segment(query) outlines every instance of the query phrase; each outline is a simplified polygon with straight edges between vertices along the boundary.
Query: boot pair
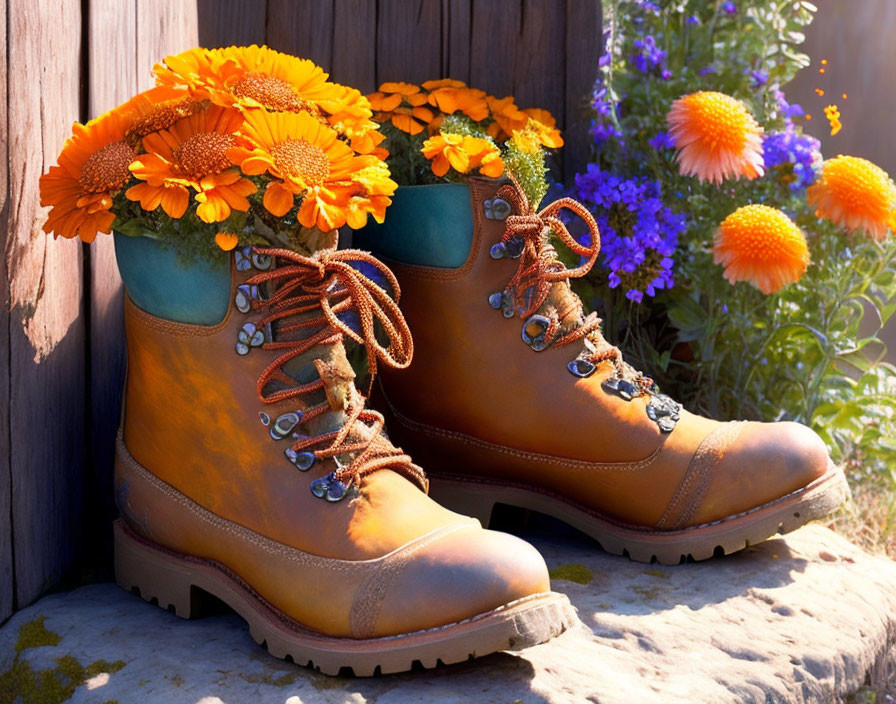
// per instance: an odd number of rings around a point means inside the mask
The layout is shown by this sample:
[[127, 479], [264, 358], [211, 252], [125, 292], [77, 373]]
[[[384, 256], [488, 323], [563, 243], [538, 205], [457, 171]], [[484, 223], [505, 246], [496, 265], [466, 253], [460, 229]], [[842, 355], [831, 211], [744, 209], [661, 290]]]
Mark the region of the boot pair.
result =
[[[234, 607], [272, 654], [334, 674], [347, 667], [356, 675], [403, 671], [418, 662], [427, 667], [544, 642], [576, 621], [568, 599], [551, 591], [544, 561], [534, 548], [512, 536], [484, 529], [494, 503], [510, 503], [549, 513], [585, 531], [611, 552], [668, 563], [737, 550], [830, 512], [845, 496], [845, 483], [817, 436], [799, 424], [719, 423], [690, 414], [624, 361], [571, 290], [567, 279], [587, 272], [598, 256], [599, 236], [583, 206], [566, 199], [535, 213], [513, 182], [474, 178], [466, 185], [400, 188], [384, 226], [364, 232], [364, 242], [389, 261], [395, 273], [364, 252], [324, 250], [308, 258], [286, 249], [238, 249], [210, 275], [192, 271], [148, 241], [115, 236], [127, 296], [128, 373], [116, 463], [116, 493], [122, 516], [115, 528], [117, 581], [185, 617], [196, 614], [206, 593]], [[346, 339], [364, 349], [391, 436], [409, 455], [386, 438], [383, 415], [367, 407], [345, 353]], [[591, 245], [581, 245], [567, 233], [560, 216], [564, 208], [582, 216], [592, 229]], [[548, 237], [552, 231], [583, 260], [572, 271], [560, 263]]]

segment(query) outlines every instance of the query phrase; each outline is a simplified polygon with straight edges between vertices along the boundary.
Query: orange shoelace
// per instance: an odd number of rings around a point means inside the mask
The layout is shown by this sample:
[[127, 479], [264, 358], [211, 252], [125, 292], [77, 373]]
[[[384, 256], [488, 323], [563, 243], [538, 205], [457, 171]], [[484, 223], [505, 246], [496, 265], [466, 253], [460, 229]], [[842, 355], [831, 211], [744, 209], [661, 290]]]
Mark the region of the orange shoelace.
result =
[[[603, 338], [600, 320], [595, 311], [585, 316], [581, 299], [568, 286], [569, 279], [584, 277], [596, 262], [600, 249], [600, 234], [596, 221], [584, 205], [571, 198], [560, 198], [536, 213], [522, 191], [516, 183], [500, 186], [496, 195], [510, 203], [513, 213], [507, 217], [501, 243], [506, 248], [509, 243], [514, 251], [520, 250], [517, 270], [507, 285], [503, 294], [521, 318], [526, 320], [523, 331], [524, 339], [537, 350], [553, 346], [559, 347], [587, 339], [587, 348], [580, 358], [594, 365], [607, 360], [612, 362], [620, 379], [630, 369], [624, 363], [621, 351]], [[582, 244], [571, 235], [559, 215], [562, 210], [567, 210], [585, 221], [590, 237], [590, 244]], [[556, 250], [544, 235], [548, 227], [559, 240], [583, 261], [576, 267], [569, 269], [559, 260]], [[538, 315], [539, 311], [558, 283], [564, 286], [555, 301], [560, 306], [551, 306], [545, 315]], [[635, 382], [644, 392], [653, 387], [653, 381], [635, 371]]]
[[[324, 250], [309, 258], [287, 249], [265, 248], [255, 250], [275, 260], [278, 266], [249, 278], [246, 284], [258, 286], [269, 282], [274, 289], [269, 298], [252, 300], [251, 309], [264, 312], [256, 327], [277, 324], [278, 337], [289, 338], [291, 333], [311, 331], [307, 337], [266, 341], [261, 349], [282, 351], [261, 373], [257, 385], [258, 399], [268, 404], [326, 389], [323, 378], [295, 386], [295, 380], [283, 371], [284, 364], [315, 348], [341, 344], [346, 337], [364, 346], [367, 354], [372, 383], [379, 363], [395, 368], [407, 368], [413, 353], [412, 337], [397, 304], [401, 291], [392, 272], [372, 255], [358, 250]], [[290, 448], [294, 456], [301, 454], [319, 460], [334, 458], [338, 467], [328, 478], [312, 483], [312, 491], [333, 501], [340, 499], [351, 486], [358, 487], [363, 476], [387, 468], [398, 471], [426, 491], [428, 482], [423, 471], [405, 454], [382, 437], [383, 415], [365, 407], [366, 398], [355, 390], [345, 410], [346, 418], [339, 430], [298, 439]], [[381, 274], [394, 293], [394, 300], [386, 290], [351, 265], [362, 261]], [[331, 410], [329, 402], [325, 401], [302, 411], [301, 422], [307, 422]], [[339, 317], [351, 311], [357, 313], [361, 331], [357, 331]], [[389, 341], [385, 348], [376, 338], [377, 321]], [[272, 380], [288, 387], [266, 394], [265, 389]], [[353, 455], [351, 461], [343, 466], [339, 455]], [[360, 431], [358, 424], [366, 426], [366, 431]]]

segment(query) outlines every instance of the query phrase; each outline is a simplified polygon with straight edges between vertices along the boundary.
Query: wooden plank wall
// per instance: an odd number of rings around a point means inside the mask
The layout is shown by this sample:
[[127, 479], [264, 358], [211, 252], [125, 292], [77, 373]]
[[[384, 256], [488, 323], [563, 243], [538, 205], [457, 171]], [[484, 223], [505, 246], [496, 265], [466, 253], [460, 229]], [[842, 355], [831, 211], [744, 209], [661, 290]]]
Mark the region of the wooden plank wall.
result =
[[4, 305], [0, 306], [0, 369], [0, 438], [0, 622], [62, 581], [109, 565], [109, 524], [114, 514], [111, 486], [112, 451], [119, 414], [124, 364], [121, 322], [122, 291], [110, 238], [101, 237], [92, 245], [46, 238], [40, 230], [45, 214], [39, 206], [38, 176], [54, 162], [73, 121], [95, 116], [151, 85], [150, 67], [165, 55], [196, 46], [262, 43], [315, 60], [329, 70], [333, 79], [369, 92], [384, 80], [420, 81], [449, 75], [500, 95], [515, 94], [520, 105], [550, 108], [568, 134], [568, 174], [586, 158], [583, 97], [591, 87], [600, 48], [600, 12], [597, 0], [51, 0], [0, 0], [0, 31], [8, 50], [0, 58], [0, 73], [7, 97], [0, 107], [0, 151], [8, 168], [0, 170], [0, 268]]

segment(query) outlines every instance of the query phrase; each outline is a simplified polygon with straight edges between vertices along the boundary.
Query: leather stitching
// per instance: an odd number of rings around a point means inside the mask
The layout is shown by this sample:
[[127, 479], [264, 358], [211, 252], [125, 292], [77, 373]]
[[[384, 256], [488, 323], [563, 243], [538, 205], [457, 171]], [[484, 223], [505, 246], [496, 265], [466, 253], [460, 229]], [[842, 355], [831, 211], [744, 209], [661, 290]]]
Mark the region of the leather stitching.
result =
[[394, 407], [380, 381], [381, 392], [395, 419], [409, 429], [432, 436], [438, 436], [484, 450], [512, 456], [529, 461], [554, 466], [561, 466], [576, 470], [591, 471], [633, 471], [645, 469], [655, 462], [663, 448], [662, 444], [649, 456], [641, 460], [631, 462], [609, 463], [597, 463], [580, 460], [566, 459], [554, 456], [518, 450], [479, 439], [457, 432], [433, 427], [407, 418]]
[[441, 529], [389, 556], [378, 570], [366, 577], [357, 590], [349, 615], [350, 628], [353, 638], [371, 638], [374, 634], [381, 609], [390, 588], [416, 554], [449, 533], [461, 528], [473, 527], [471, 525], [455, 524]]
[[700, 444], [692, 457], [684, 477], [674, 495], [656, 526], [661, 529], [681, 529], [695, 514], [705, 495], [712, 477], [712, 471], [729, 447], [735, 442], [743, 427], [744, 422], [729, 422], [720, 426], [708, 434]]
[[406, 551], [416, 552], [418, 543], [435, 540], [450, 529], [457, 529], [469, 525], [464, 523], [450, 525], [420, 537], [383, 556], [367, 560], [352, 561], [317, 556], [283, 544], [259, 534], [243, 526], [223, 518], [203, 507], [162, 480], [140, 465], [130, 454], [119, 431], [117, 442], [117, 450], [121, 458], [133, 472], [154, 489], [168, 498], [178, 503], [200, 520], [216, 529], [232, 535], [271, 555], [308, 567], [339, 572], [368, 573], [378, 571], [383, 564], [402, 555]]

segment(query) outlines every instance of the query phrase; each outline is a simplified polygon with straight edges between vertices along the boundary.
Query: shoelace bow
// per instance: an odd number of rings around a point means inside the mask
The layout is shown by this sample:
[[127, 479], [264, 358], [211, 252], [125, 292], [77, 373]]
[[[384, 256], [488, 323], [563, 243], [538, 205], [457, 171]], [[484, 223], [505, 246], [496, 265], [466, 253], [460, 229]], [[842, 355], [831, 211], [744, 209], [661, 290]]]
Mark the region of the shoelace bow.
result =
[[[584, 277], [596, 262], [600, 249], [600, 233], [596, 222], [585, 206], [572, 198], [564, 197], [535, 212], [517, 183], [500, 186], [496, 195], [510, 203], [514, 213], [507, 217], [501, 242], [505, 245], [516, 237], [521, 242], [522, 247], [517, 270], [504, 290], [520, 317], [527, 320], [541, 308], [557, 283], [568, 283], [569, 279]], [[628, 368], [619, 349], [605, 340], [601, 330], [601, 320], [594, 311], [585, 316], [581, 299], [569, 289], [566, 295], [561, 297], [565, 304], [562, 309], [553, 308], [547, 311], [548, 325], [542, 334], [544, 347], [553, 346], [559, 347], [587, 339], [593, 350], [581, 357], [596, 365], [607, 360], [612, 362], [620, 379], [627, 371], [634, 372], [635, 383], [645, 390], [653, 387], [653, 381], [640, 373]], [[591, 244], [583, 244], [570, 234], [559, 213], [565, 209], [580, 217], [587, 224]], [[566, 246], [583, 260], [577, 267], [569, 269], [559, 260], [556, 250], [543, 235], [546, 226]], [[571, 329], [564, 333], [564, 323], [568, 320], [576, 321]]]
[[[278, 332], [282, 338], [301, 330], [317, 329], [310, 336], [294, 340], [286, 339], [264, 342], [262, 349], [283, 351], [261, 373], [257, 385], [258, 399], [268, 404], [305, 395], [326, 388], [322, 379], [265, 394], [264, 389], [273, 379], [290, 385], [296, 382], [282, 370], [286, 363], [314, 348], [340, 344], [345, 336], [365, 346], [372, 383], [379, 362], [395, 369], [407, 367], [414, 352], [411, 333], [397, 303], [400, 293], [398, 282], [390, 270], [370, 254], [357, 250], [326, 250], [308, 258], [288, 249], [265, 248], [256, 250], [276, 260], [279, 266], [249, 278], [247, 284], [254, 285], [272, 282], [275, 290], [269, 298], [251, 301], [253, 310], [264, 310], [264, 315], [257, 323], [258, 328], [281, 321]], [[339, 430], [298, 439], [291, 447], [295, 452], [312, 451], [317, 459], [336, 458], [337, 466], [332, 478], [357, 487], [364, 476], [387, 467], [398, 471], [427, 491], [428, 482], [423, 471], [409, 457], [382, 437], [384, 419], [381, 414], [365, 407], [366, 398], [356, 391], [346, 410], [347, 418]], [[379, 285], [352, 266], [350, 262], [364, 262], [377, 270], [393, 289], [394, 299]], [[307, 422], [330, 410], [329, 402], [325, 401], [302, 411], [302, 422]], [[350, 311], [357, 313], [360, 323], [359, 333], [338, 316]], [[376, 338], [375, 324], [378, 320], [388, 340], [385, 348]], [[358, 422], [368, 427], [369, 436], [359, 440], [354, 438]], [[355, 454], [350, 463], [343, 466], [337, 458], [343, 454]], [[318, 315], [306, 315], [316, 310], [320, 311]]]

